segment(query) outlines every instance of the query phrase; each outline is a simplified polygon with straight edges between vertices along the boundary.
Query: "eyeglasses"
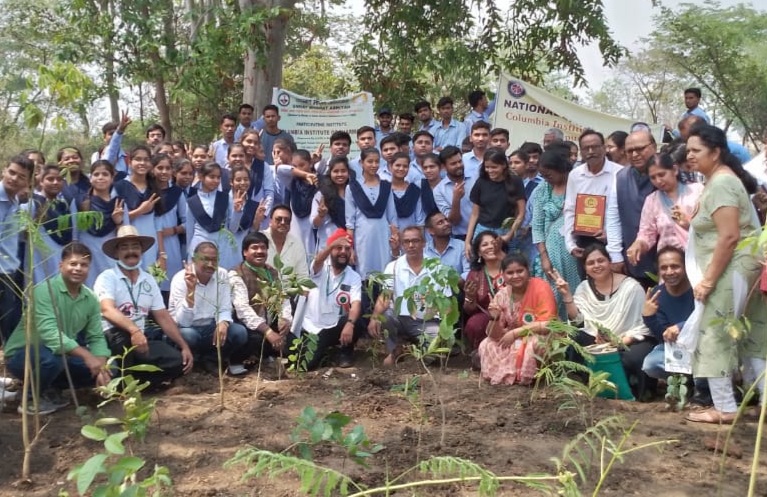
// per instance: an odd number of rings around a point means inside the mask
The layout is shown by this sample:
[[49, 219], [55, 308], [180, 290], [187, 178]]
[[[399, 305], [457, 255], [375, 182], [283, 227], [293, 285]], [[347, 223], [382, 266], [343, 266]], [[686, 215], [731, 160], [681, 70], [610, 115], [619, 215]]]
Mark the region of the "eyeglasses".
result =
[[423, 240], [419, 238], [420, 239], [403, 239], [402, 241], [402, 245], [416, 245], [422, 242]]
[[274, 220], [276, 224], [290, 224], [291, 222], [291, 218], [289, 217], [275, 217]]
[[642, 152], [653, 143], [649, 142], [643, 146], [629, 149], [628, 148], [624, 151], [629, 155], [631, 155], [635, 153], [640, 153]]

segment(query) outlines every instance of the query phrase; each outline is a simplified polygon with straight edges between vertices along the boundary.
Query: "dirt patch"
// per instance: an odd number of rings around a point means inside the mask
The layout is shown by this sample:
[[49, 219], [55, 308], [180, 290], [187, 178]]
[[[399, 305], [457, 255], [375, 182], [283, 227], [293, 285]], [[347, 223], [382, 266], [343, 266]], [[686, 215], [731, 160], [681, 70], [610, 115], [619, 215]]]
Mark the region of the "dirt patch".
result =
[[[369, 439], [386, 447], [371, 459], [367, 469], [344, 460], [342, 449], [323, 445], [314, 453], [317, 462], [345, 472], [366, 485], [377, 485], [432, 455], [447, 455], [469, 459], [501, 476], [554, 472], [552, 457], [560, 457], [564, 446], [584, 428], [573, 411], [558, 412], [559, 402], [550, 396], [532, 401], [530, 387], [495, 387], [478, 383], [477, 373], [470, 372], [468, 360], [452, 360], [444, 370], [433, 369], [438, 391], [415, 362], [407, 360], [393, 369], [381, 369], [359, 354], [357, 367], [344, 370], [326, 369], [297, 378], [258, 381], [254, 372], [242, 378], [226, 378], [225, 408], [221, 410], [217, 377], [194, 372], [157, 397], [157, 415], [145, 444], [134, 446], [135, 453], [148, 461], [148, 468], [158, 463], [170, 468], [176, 496], [260, 496], [285, 497], [301, 495], [297, 479], [291, 476], [242, 482], [241, 468], [223, 469], [223, 465], [239, 448], [249, 445], [278, 452], [291, 445], [289, 435], [301, 410], [308, 405], [323, 413], [338, 410], [352, 417], [354, 424], [363, 424]], [[630, 424], [639, 421], [626, 447], [634, 447], [657, 440], [678, 440], [662, 449], [647, 449], [630, 454], [612, 469], [600, 495], [615, 496], [745, 496], [757, 424], [744, 422], [735, 428], [732, 441], [742, 454], [741, 458], [729, 457], [721, 467], [721, 457], [708, 449], [726, 435], [726, 428], [687, 423], [680, 414], [667, 412], [662, 402], [642, 404], [597, 399], [594, 414], [599, 419], [619, 414]], [[32, 486], [13, 486], [20, 476], [22, 449], [20, 417], [14, 411], [1, 414], [0, 441], [5, 462], [0, 467], [0, 496], [56, 496], [61, 488], [76, 496], [75, 487], [66, 481], [67, 471], [93, 454], [100, 447], [78, 434], [83, 422], [71, 408], [45, 418], [46, 426], [34, 450]], [[477, 494], [470, 485], [447, 485], [413, 494], [428, 496], [468, 496]], [[419, 401], [412, 401], [390, 389], [420, 374]], [[758, 495], [767, 495], [767, 454], [763, 448]], [[506, 485], [499, 496], [530, 496], [535, 492], [519, 486]], [[440, 443], [442, 427], [439, 396], [446, 407], [445, 444]], [[599, 468], [592, 468], [586, 490], [592, 487]], [[94, 407], [98, 399], [86, 394], [81, 401]]]

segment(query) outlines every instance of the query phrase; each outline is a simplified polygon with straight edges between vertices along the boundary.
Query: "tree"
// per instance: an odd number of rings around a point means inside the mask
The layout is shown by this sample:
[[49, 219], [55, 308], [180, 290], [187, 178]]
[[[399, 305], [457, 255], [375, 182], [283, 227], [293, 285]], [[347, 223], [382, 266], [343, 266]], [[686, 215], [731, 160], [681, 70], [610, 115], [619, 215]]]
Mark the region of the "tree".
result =
[[388, 104], [398, 106], [411, 105], [416, 100], [427, 97], [433, 100], [446, 93], [465, 96], [469, 91], [486, 85], [489, 77], [493, 81], [499, 71], [508, 71], [535, 84], [540, 84], [542, 77], [550, 71], [561, 70], [574, 77], [575, 84], [584, 84], [584, 71], [576, 53], [577, 45], [598, 41], [605, 65], [614, 65], [624, 52], [613, 40], [606, 25], [601, 0], [571, 1], [514, 0], [505, 16], [501, 14], [501, 5], [495, 0], [468, 1], [464, 0], [421, 0], [405, 3], [394, 0], [367, 0], [361, 35], [354, 48], [354, 69], [362, 87], [371, 91], [377, 99], [386, 98]]
[[650, 123], [668, 123], [671, 127], [675, 126], [681, 111], [682, 101], [681, 96], [685, 87], [685, 78], [681, 71], [668, 61], [661, 50], [649, 48], [629, 56], [620, 62], [612, 72], [614, 76], [604, 81], [599, 89], [590, 93], [590, 105], [597, 110], [610, 114]]
[[707, 1], [702, 4], [683, 4], [677, 12], [664, 7], [655, 20], [657, 28], [652, 35], [653, 42], [666, 58], [692, 78], [703, 88], [707, 96], [719, 103], [726, 118], [733, 121], [746, 138], [756, 144], [762, 131], [767, 129], [767, 69], [763, 41], [767, 35], [767, 13], [742, 4], [724, 9], [717, 2]]

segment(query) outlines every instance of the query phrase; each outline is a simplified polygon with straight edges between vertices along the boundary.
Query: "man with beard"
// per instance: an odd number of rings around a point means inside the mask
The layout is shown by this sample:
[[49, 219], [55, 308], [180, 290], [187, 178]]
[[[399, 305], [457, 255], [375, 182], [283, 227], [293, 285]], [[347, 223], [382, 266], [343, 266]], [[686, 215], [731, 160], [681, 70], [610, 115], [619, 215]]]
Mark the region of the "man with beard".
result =
[[[102, 316], [102, 324], [112, 355], [122, 355], [125, 349], [134, 348], [124, 358], [123, 363], [125, 367], [141, 364], [152, 364], [161, 370], [150, 373], [132, 372], [133, 376], [157, 384], [168, 381], [192, 370], [193, 357], [189, 347], [180, 333], [178, 327], [165, 307], [160, 290], [154, 278], [141, 268], [141, 255], [156, 242], [153, 238], [139, 235], [134, 226], [124, 225], [119, 228], [115, 237], [105, 242], [102, 247], [104, 253], [117, 261], [116, 266], [101, 273], [94, 282], [94, 291], [99, 299]], [[164, 335], [178, 347], [180, 352], [164, 340]], [[152, 325], [146, 322], [151, 313]]]
[[279, 359], [280, 356], [287, 356], [288, 348], [291, 342], [289, 333], [292, 317], [290, 301], [286, 298], [282, 303], [280, 317], [268, 314], [267, 309], [258, 298], [270, 281], [275, 281], [279, 276], [275, 268], [267, 264], [269, 240], [262, 232], [250, 232], [242, 241], [242, 254], [244, 261], [228, 273], [232, 287], [232, 299], [236, 320], [247, 329], [247, 342], [244, 347], [234, 351], [230, 360], [229, 372], [234, 375], [246, 373], [243, 362], [254, 355], [269, 360]]
[[[106, 363], [110, 353], [101, 326], [98, 300], [91, 290], [84, 286], [91, 263], [91, 250], [80, 242], [71, 242], [62, 249], [59, 273], [46, 282], [38, 284], [33, 291], [35, 305], [31, 331], [33, 338], [32, 374], [38, 378], [37, 385], [39, 394], [38, 413], [42, 415], [51, 413], [69, 404], [54, 387], [67, 388], [67, 378], [63, 368], [65, 361], [75, 388], [106, 385], [112, 379]], [[8, 369], [17, 378], [23, 381], [25, 369], [25, 328], [23, 320], [6, 342], [4, 352]], [[34, 409], [29, 401], [28, 412], [34, 415]]]
[[[628, 134], [625, 151], [630, 162], [630, 166], [620, 169], [616, 174], [615, 183], [620, 222], [622, 242], [624, 248], [623, 253], [635, 242], [638, 233], [642, 210], [645, 200], [655, 189], [649, 177], [648, 170], [650, 164], [654, 161], [657, 147], [651, 132], [644, 130], [639, 130]], [[649, 273], [656, 274], [655, 260], [656, 256], [655, 246], [640, 257], [636, 264], [627, 264], [626, 269], [628, 274], [636, 279], [646, 288], [653, 286], [654, 282], [646, 275]]]
[[[584, 162], [572, 170], [568, 177], [564, 207], [564, 222], [563, 233], [567, 250], [579, 261], [579, 269], [583, 278], [582, 259], [585, 247], [596, 241], [606, 243], [614, 271], [623, 272], [622, 236], [617, 201], [615, 197], [615, 177], [622, 167], [606, 159], [603, 134], [591, 129], [586, 129], [579, 138], [579, 144]], [[605, 203], [601, 229], [589, 236], [574, 233], [576, 199], [579, 194], [585, 194], [604, 197]]]
[[434, 198], [438, 208], [446, 216], [452, 227], [453, 236], [462, 240], [465, 239], [473, 206], [468, 194], [472, 189], [477, 178], [476, 176], [464, 176], [464, 165], [461, 151], [457, 147], [447, 146], [439, 154], [439, 160], [447, 176], [440, 182], [434, 190]]
[[426, 217], [425, 225], [430, 237], [424, 249], [424, 258], [436, 258], [440, 259], [442, 264], [452, 267], [457, 271], [459, 275], [464, 275], [468, 273], [470, 269], [469, 262], [465, 257], [464, 248], [464, 242], [458, 239], [452, 238], [452, 227], [445, 215], [440, 212], [436, 212]]
[[228, 168], [228, 162], [227, 158], [228, 154], [229, 146], [234, 143], [234, 139], [236, 127], [236, 117], [232, 114], [227, 113], [222, 116], [220, 122], [220, 130], [222, 134], [221, 138], [213, 143], [211, 147], [211, 151], [210, 155], [214, 158], [215, 162], [223, 168]]
[[306, 364], [306, 370], [313, 370], [320, 366], [325, 358], [329, 348], [340, 345], [338, 367], [345, 368], [353, 365], [353, 351], [361, 330], [357, 323], [361, 315], [361, 294], [362, 283], [360, 275], [348, 266], [352, 250], [352, 239], [344, 228], [340, 228], [328, 238], [327, 246], [318, 253], [312, 264], [311, 277], [316, 286], [309, 291], [306, 304], [306, 311], [302, 325], [302, 340], [307, 341], [307, 335], [316, 335], [316, 348]]
[[194, 250], [191, 264], [185, 263], [185, 267], [173, 276], [170, 285], [169, 311], [178, 325], [181, 334], [189, 346], [202, 361], [203, 369], [216, 375], [219, 369], [217, 348], [221, 348], [221, 359], [226, 361], [231, 353], [245, 344], [247, 334], [243, 326], [232, 322], [231, 288], [227, 271], [218, 266], [219, 253], [215, 243], [205, 241], [199, 244]]
[[[434, 138], [428, 131], [418, 131], [413, 136], [413, 140], [412, 155], [413, 159], [410, 164], [410, 169], [408, 177], [408, 181], [414, 182], [418, 182], [425, 178], [423, 171], [423, 161], [429, 154], [433, 153], [434, 146]], [[405, 152], [401, 147], [400, 151]]]
[[430, 102], [423, 100], [418, 102], [414, 106], [414, 110], [417, 117], [420, 122], [420, 126], [419, 130], [428, 131], [433, 137], [436, 129], [439, 125], [439, 122], [433, 118], [433, 114]]

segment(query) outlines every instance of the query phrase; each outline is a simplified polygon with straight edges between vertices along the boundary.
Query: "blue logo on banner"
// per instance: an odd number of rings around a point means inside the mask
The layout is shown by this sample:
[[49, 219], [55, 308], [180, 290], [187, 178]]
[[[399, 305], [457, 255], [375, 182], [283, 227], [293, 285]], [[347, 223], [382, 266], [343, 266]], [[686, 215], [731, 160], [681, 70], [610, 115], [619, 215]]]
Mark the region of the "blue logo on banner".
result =
[[522, 83], [515, 80], [511, 80], [508, 84], [507, 88], [510, 95], [515, 98], [521, 98], [525, 95], [526, 91]]

